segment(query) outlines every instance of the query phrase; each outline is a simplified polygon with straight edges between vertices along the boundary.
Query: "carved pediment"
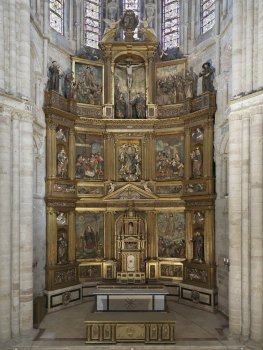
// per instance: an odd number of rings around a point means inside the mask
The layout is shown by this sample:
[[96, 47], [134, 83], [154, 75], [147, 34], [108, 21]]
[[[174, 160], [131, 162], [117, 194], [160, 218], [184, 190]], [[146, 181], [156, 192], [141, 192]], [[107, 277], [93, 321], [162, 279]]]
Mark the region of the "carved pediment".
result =
[[104, 200], [130, 200], [150, 200], [156, 199], [159, 197], [152, 193], [150, 189], [146, 190], [142, 189], [139, 187], [133, 184], [129, 183], [109, 194], [104, 197]]

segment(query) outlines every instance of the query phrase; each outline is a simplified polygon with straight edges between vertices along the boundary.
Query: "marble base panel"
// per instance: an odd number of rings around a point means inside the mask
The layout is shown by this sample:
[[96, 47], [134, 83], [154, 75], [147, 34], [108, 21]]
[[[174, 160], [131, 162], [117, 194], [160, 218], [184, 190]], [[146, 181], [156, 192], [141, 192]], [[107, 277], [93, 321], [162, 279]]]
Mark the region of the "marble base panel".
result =
[[88, 319], [85, 321], [86, 329], [86, 344], [99, 343], [105, 344], [110, 343], [137, 342], [148, 343], [175, 343], [175, 322], [171, 314], [161, 312], [143, 313], [134, 313], [132, 319], [131, 318], [128, 313], [120, 312], [109, 312], [107, 313], [96, 313], [88, 315]]
[[47, 300], [47, 311], [48, 313], [60, 310], [70, 306], [76, 305], [82, 303], [82, 284], [77, 285], [53, 291], [44, 291], [45, 296], [46, 294]]
[[213, 312], [217, 310], [218, 300], [218, 293], [217, 289], [208, 289], [194, 286], [186, 284], [180, 284], [180, 303], [185, 304], [190, 306], [208, 311]]

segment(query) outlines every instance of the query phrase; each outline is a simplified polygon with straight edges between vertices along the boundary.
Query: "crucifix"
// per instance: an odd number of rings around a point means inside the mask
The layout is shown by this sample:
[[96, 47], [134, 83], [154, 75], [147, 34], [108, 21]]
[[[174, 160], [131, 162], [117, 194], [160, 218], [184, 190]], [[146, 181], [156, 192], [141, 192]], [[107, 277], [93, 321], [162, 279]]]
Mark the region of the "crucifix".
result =
[[125, 69], [126, 71], [126, 80], [128, 91], [128, 117], [129, 119], [132, 118], [132, 113], [131, 98], [131, 91], [133, 80], [132, 73], [133, 75], [133, 70], [139, 67], [143, 67], [145, 65], [142, 63], [136, 64], [132, 64], [132, 61], [128, 59], [126, 64], [116, 64], [116, 66], [122, 69]]

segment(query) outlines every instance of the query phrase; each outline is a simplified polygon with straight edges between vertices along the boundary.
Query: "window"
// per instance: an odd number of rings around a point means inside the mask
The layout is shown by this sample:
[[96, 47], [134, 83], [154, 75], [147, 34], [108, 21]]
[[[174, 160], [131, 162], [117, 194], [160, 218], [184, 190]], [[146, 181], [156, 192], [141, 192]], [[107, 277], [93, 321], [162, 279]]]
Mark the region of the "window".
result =
[[205, 34], [208, 31], [214, 26], [215, 22], [215, 0], [201, 0], [201, 34]]
[[49, 5], [50, 12], [49, 10], [50, 16], [50, 24], [51, 28], [52, 28], [58, 32], [58, 33], [63, 34], [64, 29], [63, 26], [64, 6], [64, 0], [50, 0]]
[[85, 24], [85, 43], [86, 45], [91, 47], [98, 48], [98, 44], [100, 40], [101, 30], [100, 22], [101, 4], [101, 0], [86, 0], [85, 3], [84, 26]]
[[127, 10], [131, 10], [135, 12], [135, 16], [136, 14], [139, 18], [139, 11], [140, 13], [139, 4], [139, 0], [123, 0], [123, 12], [125, 12]]
[[163, 0], [162, 12], [162, 36], [163, 48], [166, 49], [179, 46], [179, 40], [180, 34], [179, 30], [180, 20], [180, 11], [179, 0]]

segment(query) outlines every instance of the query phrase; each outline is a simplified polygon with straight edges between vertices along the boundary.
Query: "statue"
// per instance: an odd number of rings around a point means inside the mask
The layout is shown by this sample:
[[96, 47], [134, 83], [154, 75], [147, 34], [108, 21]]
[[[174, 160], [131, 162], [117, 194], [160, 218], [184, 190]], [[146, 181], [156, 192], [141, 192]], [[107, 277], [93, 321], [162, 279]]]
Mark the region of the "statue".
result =
[[197, 95], [197, 87], [198, 77], [195, 72], [194, 72], [192, 67], [191, 67], [189, 72], [187, 69], [186, 73], [185, 82], [185, 94], [186, 98], [195, 98]]
[[68, 243], [65, 236], [66, 236], [66, 232], [64, 230], [62, 231], [61, 231], [58, 237], [57, 244], [57, 258], [58, 264], [68, 263], [67, 262], [68, 258], [67, 255], [67, 251]]
[[121, 119], [125, 118], [126, 114], [126, 102], [123, 93], [120, 93], [118, 98], [116, 98], [115, 113], [115, 118], [120, 119]]
[[62, 128], [58, 128], [57, 132], [56, 133], [56, 140], [58, 141], [67, 142], [67, 139]]
[[142, 28], [139, 30], [139, 34], [144, 36], [145, 40], [152, 41], [154, 42], [158, 40], [156, 34], [155, 30], [151, 27], [147, 19], [146, 18], [142, 18], [144, 19], [139, 22], [142, 24]]
[[193, 259], [201, 263], [204, 262], [204, 238], [202, 234], [198, 231], [197, 231], [194, 236], [192, 242], [193, 240]]
[[202, 66], [202, 70], [199, 74], [199, 77], [202, 77], [202, 93], [209, 92], [213, 92], [214, 90], [213, 82], [214, 76], [214, 68], [212, 67], [210, 62], [205, 62]]
[[146, 181], [142, 180], [141, 182], [143, 187], [146, 192], [151, 193], [153, 192], [151, 190], [148, 186], [148, 181]]
[[72, 86], [74, 78], [73, 77], [73, 73], [71, 72], [69, 73], [67, 73], [64, 78], [64, 97], [68, 99], [71, 99], [72, 97]]
[[132, 115], [133, 119], [145, 119], [146, 115], [146, 102], [144, 98], [142, 97], [140, 93], [137, 93], [136, 97], [134, 99], [131, 103], [133, 107], [133, 111]]
[[111, 182], [109, 185], [109, 187], [108, 194], [113, 193], [115, 191], [115, 187], [116, 185], [115, 184]]
[[117, 38], [119, 33], [119, 28], [118, 30], [120, 20], [116, 21], [117, 22], [108, 19], [104, 19], [105, 24], [106, 22], [106, 27], [101, 42], [108, 42], [113, 40]]
[[153, 1], [154, 0], [149, 0], [147, 4], [145, 6], [145, 13], [147, 21], [149, 25], [149, 27], [154, 28], [155, 11], [155, 5]]
[[60, 72], [60, 67], [56, 61], [52, 61], [52, 63], [48, 70], [49, 70], [49, 77], [47, 85], [49, 91], [53, 90], [59, 92], [59, 82], [60, 78], [64, 75]]
[[68, 158], [64, 149], [63, 147], [59, 153], [58, 152], [57, 159], [57, 176], [64, 178], [67, 177], [67, 170], [68, 162]]
[[192, 152], [190, 155], [192, 160], [193, 165], [192, 168], [192, 174], [194, 178], [197, 178], [202, 176], [202, 154], [199, 148], [200, 147], [196, 147]]
[[108, 14], [108, 19], [112, 20], [113, 21], [117, 20], [116, 19], [116, 17], [118, 9], [118, 5], [116, 0], [110, 0], [112, 1], [108, 2], [107, 8]]

